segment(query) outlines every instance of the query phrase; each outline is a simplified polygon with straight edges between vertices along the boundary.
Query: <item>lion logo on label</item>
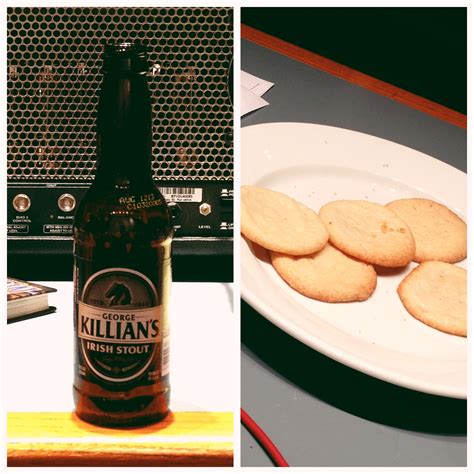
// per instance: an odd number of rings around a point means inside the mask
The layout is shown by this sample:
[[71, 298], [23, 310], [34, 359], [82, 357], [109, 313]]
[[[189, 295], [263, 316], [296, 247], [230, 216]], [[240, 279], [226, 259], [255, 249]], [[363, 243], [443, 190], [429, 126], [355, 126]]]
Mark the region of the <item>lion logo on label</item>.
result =
[[132, 301], [132, 297], [129, 289], [125, 284], [115, 282], [111, 286], [106, 292], [105, 297], [110, 299], [109, 306], [125, 305], [129, 305]]

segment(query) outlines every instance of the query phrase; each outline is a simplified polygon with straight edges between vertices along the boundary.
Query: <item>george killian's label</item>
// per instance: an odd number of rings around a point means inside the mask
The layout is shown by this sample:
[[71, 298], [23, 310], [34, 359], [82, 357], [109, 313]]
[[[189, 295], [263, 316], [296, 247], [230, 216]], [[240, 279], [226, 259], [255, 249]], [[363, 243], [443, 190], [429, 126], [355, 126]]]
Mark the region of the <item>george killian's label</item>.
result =
[[162, 360], [163, 344], [167, 342], [163, 336], [163, 315], [162, 306], [158, 305], [158, 296], [155, 286], [145, 275], [133, 270], [122, 268], [111, 268], [94, 273], [85, 283], [82, 292], [78, 295], [76, 327], [82, 362], [78, 372], [87, 378], [87, 373], [91, 372], [100, 379], [110, 382], [128, 382], [143, 376], [151, 383], [157, 375], [164, 376], [163, 369], [167, 362]]

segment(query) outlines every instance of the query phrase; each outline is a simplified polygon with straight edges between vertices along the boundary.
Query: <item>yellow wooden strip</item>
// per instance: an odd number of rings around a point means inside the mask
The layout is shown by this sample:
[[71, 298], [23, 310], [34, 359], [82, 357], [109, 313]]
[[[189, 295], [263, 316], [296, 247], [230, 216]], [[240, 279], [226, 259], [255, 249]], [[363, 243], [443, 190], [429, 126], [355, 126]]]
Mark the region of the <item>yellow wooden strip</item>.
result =
[[123, 429], [98, 427], [82, 421], [70, 413], [8, 413], [8, 466], [231, 466], [233, 455], [233, 414], [217, 412], [177, 412], [169, 415], [164, 421], [144, 427]]

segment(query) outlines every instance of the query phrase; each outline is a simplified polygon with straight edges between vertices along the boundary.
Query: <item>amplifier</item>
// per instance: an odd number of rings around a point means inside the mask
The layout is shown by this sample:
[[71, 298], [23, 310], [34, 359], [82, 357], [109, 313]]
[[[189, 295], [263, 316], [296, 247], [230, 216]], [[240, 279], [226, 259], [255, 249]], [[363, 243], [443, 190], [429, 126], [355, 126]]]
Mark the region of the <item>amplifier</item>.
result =
[[91, 183], [95, 170], [95, 114], [102, 77], [100, 72], [103, 44], [111, 40], [139, 40], [147, 45], [150, 65], [149, 84], [153, 102], [153, 175], [172, 209], [175, 226], [174, 259], [174, 278], [184, 280], [232, 280], [233, 195], [233, 116], [231, 95], [233, 38], [232, 8], [22, 8], [8, 8], [8, 118], [7, 193], [8, 271], [10, 275], [28, 279], [72, 279], [72, 226], [75, 207]]

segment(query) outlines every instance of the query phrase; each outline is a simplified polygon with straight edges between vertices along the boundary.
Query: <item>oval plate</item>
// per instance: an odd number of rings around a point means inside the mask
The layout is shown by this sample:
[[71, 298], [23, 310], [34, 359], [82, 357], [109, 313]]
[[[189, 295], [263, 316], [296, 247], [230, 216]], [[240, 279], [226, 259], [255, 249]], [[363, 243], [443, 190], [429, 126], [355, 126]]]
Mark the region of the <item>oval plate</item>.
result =
[[[377, 378], [418, 391], [455, 398], [467, 398], [467, 338], [449, 335], [431, 328], [410, 316], [399, 299], [396, 290], [400, 281], [416, 264], [412, 264], [401, 270], [387, 270], [378, 277], [377, 289], [369, 300], [359, 303], [329, 304], [306, 298], [290, 288], [277, 274], [269, 262], [267, 252], [241, 238], [241, 289], [243, 298], [262, 315], [293, 337], [320, 352], [346, 365]], [[384, 204], [396, 199], [410, 197], [426, 197], [443, 203], [465, 220], [467, 187], [464, 173], [428, 155], [386, 140], [353, 131], [321, 125], [297, 123], [272, 123], [242, 128], [242, 184], [252, 184], [283, 192], [317, 210], [326, 202], [338, 199], [365, 199]], [[466, 268], [466, 261], [456, 264]]]

